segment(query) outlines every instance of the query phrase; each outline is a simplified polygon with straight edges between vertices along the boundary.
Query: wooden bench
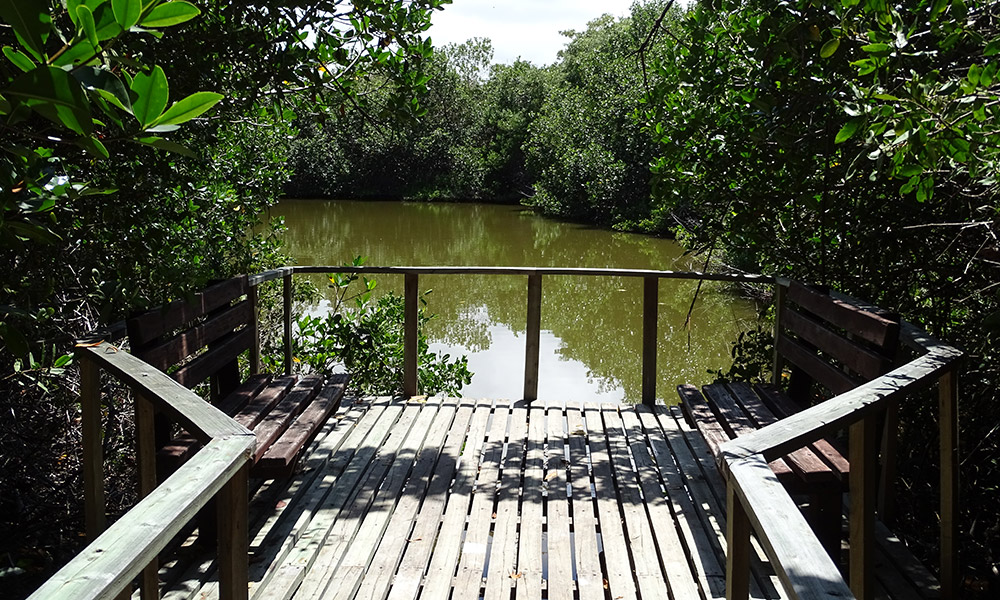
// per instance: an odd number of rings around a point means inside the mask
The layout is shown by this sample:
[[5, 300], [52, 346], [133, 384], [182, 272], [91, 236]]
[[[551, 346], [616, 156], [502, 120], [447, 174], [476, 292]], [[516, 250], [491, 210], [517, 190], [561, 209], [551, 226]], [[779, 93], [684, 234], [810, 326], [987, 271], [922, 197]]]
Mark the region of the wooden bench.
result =
[[[221, 410], [255, 433], [258, 442], [250, 474], [258, 478], [280, 478], [292, 473], [302, 453], [343, 397], [347, 376], [273, 376], [258, 373], [258, 339], [256, 315], [256, 295], [246, 276], [240, 276], [211, 286], [188, 301], [180, 301], [128, 318], [127, 329], [132, 353], [192, 390], [207, 381], [209, 399]], [[199, 447], [199, 441], [185, 431], [177, 431], [165, 414], [156, 416], [157, 469], [160, 479], [176, 468]], [[247, 353], [251, 373], [245, 382], [240, 380], [240, 356]]]
[[[892, 367], [898, 345], [899, 321], [897, 316], [872, 308], [864, 308], [838, 300], [822, 291], [793, 283], [779, 296], [774, 371], [779, 382], [785, 365], [791, 366], [786, 393], [773, 384], [755, 385], [738, 382], [714, 383], [699, 389], [690, 385], [678, 386], [684, 413], [689, 422], [698, 429], [717, 457], [722, 444], [745, 433], [771, 424], [830, 396], [840, 394], [889, 371]], [[834, 557], [839, 556], [841, 527], [842, 493], [848, 486], [849, 464], [839, 440], [819, 440], [770, 463], [772, 470], [793, 496], [807, 496], [810, 509], [807, 514], [821, 540]]]

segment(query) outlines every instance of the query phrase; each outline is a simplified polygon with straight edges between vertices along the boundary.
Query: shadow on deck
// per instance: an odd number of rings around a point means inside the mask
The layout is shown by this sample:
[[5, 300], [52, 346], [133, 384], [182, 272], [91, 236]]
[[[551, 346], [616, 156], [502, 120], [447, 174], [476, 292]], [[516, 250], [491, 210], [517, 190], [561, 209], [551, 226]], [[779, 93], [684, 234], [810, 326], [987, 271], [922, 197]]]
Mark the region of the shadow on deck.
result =
[[[686, 424], [677, 408], [581, 404], [559, 405], [435, 399], [416, 401], [348, 398], [312, 446], [301, 471], [289, 480], [262, 484], [251, 503], [250, 597], [258, 599], [421, 598], [677, 599], [725, 597], [725, 485], [702, 438]], [[915, 598], [934, 596], [937, 587], [929, 575], [906, 555], [891, 551], [885, 531], [877, 561], [878, 597]], [[219, 597], [214, 564], [190, 548], [160, 570], [164, 598], [206, 599]], [[758, 547], [752, 569], [751, 598], [785, 598], [778, 579]]]

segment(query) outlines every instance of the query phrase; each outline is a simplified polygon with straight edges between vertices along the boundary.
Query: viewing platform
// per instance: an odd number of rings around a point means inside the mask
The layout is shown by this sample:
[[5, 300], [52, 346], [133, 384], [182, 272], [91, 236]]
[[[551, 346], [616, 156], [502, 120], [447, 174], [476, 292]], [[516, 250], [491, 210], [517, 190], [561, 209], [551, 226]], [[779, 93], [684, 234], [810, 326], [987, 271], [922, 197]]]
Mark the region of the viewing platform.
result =
[[[346, 396], [302, 454], [299, 468], [290, 477], [266, 480], [249, 478], [255, 435], [157, 369], [104, 340], [80, 346], [88, 524], [93, 543], [31, 597], [79, 599], [139, 596], [178, 599], [334, 599], [345, 598], [434, 599], [546, 598], [550, 599], [889, 598], [910, 600], [954, 597], [955, 490], [957, 486], [955, 363], [962, 354], [904, 323], [900, 336], [908, 355], [890, 372], [790, 417], [724, 444], [717, 456], [677, 406], [594, 404], [583, 398], [559, 402], [534, 398], [538, 378], [537, 339], [542, 277], [574, 274], [642, 277], [644, 281], [644, 315], [643, 390], [655, 398], [656, 381], [645, 375], [655, 358], [657, 281], [661, 278], [711, 278], [789, 284], [769, 278], [646, 271], [453, 267], [292, 267], [249, 278], [251, 287], [275, 279], [284, 280], [286, 341], [291, 335], [291, 279], [296, 272], [396, 272], [406, 276], [406, 396], [393, 398]], [[851, 438], [851, 488], [843, 497], [844, 546], [832, 558], [768, 464], [795, 449], [879, 416], [889, 405], [938, 381], [941, 436], [941, 583], [874, 517], [874, 456]], [[517, 400], [429, 398], [416, 394], [416, 279], [422, 272], [523, 274], [528, 276], [525, 397]], [[169, 413], [204, 446], [159, 485], [151, 484], [152, 435], [139, 416], [140, 479], [146, 482], [143, 501], [107, 529], [103, 523], [98, 370], [108, 370], [156, 409]], [[214, 498], [218, 517], [218, 547], [192, 535], [192, 518]], [[252, 368], [260, 356], [250, 348]]]

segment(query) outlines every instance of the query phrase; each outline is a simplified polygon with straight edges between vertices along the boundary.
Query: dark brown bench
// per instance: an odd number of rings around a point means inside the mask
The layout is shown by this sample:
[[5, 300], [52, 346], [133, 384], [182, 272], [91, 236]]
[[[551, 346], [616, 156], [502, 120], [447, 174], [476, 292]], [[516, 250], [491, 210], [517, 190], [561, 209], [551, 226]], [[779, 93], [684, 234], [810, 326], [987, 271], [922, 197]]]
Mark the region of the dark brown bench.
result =
[[[257, 478], [280, 478], [292, 473], [302, 453], [344, 396], [347, 376], [273, 376], [258, 373], [258, 342], [255, 296], [246, 276], [240, 276], [211, 286], [188, 301], [177, 301], [129, 318], [127, 327], [132, 353], [191, 389], [207, 382], [209, 401], [256, 434], [257, 444], [250, 475]], [[165, 414], [156, 416], [157, 469], [160, 479], [178, 466], [198, 448], [198, 441], [185, 431], [177, 431]], [[245, 354], [252, 374], [243, 382], [240, 377], [240, 357]]]
[[[873, 308], [863, 308], [837, 299], [822, 291], [792, 282], [779, 299], [774, 373], [779, 382], [786, 363], [791, 369], [786, 393], [775, 384], [753, 385], [738, 382], [714, 383], [700, 389], [687, 384], [678, 387], [684, 413], [691, 424], [699, 430], [716, 456], [722, 444], [747, 432], [764, 427], [828, 397], [842, 393], [891, 370], [898, 345], [899, 323], [898, 316]], [[839, 440], [819, 440], [770, 463], [772, 470], [793, 496], [807, 496], [810, 509], [808, 515], [820, 539], [834, 557], [839, 553], [842, 501], [842, 493], [848, 486], [849, 464]]]

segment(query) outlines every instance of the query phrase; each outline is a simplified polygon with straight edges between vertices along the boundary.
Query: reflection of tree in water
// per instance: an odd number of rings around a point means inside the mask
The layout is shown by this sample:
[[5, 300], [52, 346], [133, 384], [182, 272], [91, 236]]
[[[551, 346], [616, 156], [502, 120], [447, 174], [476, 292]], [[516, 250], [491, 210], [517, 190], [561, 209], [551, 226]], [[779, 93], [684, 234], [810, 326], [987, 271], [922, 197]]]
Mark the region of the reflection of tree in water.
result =
[[[287, 248], [300, 264], [343, 264], [359, 254], [367, 256], [369, 265], [464, 265], [537, 266], [687, 270], [694, 266], [673, 241], [546, 220], [511, 206], [291, 201], [274, 209], [285, 216], [289, 231]], [[550, 276], [543, 278], [542, 327], [562, 340], [559, 357], [583, 362], [599, 388], [608, 392], [621, 385], [628, 400], [638, 400], [641, 388], [642, 280], [631, 278]], [[697, 282], [661, 279], [659, 303], [658, 388], [660, 397], [672, 400], [676, 383], [706, 381], [708, 370], [729, 367], [731, 343], [755, 316], [751, 306], [726, 294], [719, 286], [705, 284], [692, 316], [689, 349], [684, 322]], [[522, 335], [525, 329], [526, 276], [468, 276], [440, 275], [420, 277], [420, 288], [435, 290], [428, 298], [429, 310], [439, 316], [429, 324], [429, 338], [475, 351], [485, 350], [491, 342], [489, 326], [497, 322]], [[402, 292], [402, 276], [380, 275], [378, 290]]]

